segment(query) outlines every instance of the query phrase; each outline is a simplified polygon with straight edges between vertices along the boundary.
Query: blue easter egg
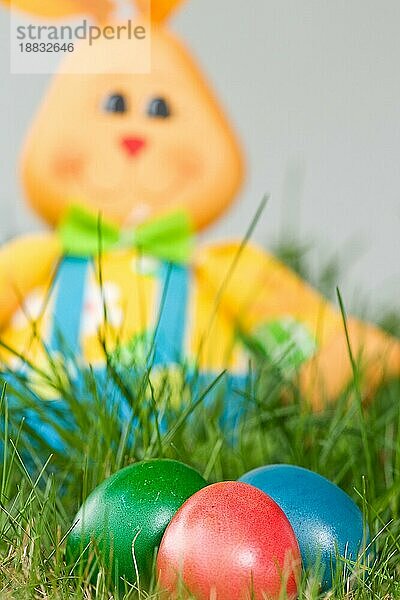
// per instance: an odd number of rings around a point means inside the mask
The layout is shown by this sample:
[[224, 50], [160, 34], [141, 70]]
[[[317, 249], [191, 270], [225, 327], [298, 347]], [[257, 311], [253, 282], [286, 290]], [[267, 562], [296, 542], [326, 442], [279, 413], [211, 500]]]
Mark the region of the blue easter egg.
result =
[[349, 496], [336, 485], [318, 474], [300, 467], [288, 465], [271, 465], [252, 470], [241, 477], [240, 481], [250, 484], [258, 488], [275, 500], [285, 513], [294, 529], [300, 547], [304, 568], [320, 569], [322, 587], [325, 591], [332, 586], [332, 575], [335, 571], [337, 555], [355, 560], [363, 545], [364, 538], [363, 516], [361, 511]]

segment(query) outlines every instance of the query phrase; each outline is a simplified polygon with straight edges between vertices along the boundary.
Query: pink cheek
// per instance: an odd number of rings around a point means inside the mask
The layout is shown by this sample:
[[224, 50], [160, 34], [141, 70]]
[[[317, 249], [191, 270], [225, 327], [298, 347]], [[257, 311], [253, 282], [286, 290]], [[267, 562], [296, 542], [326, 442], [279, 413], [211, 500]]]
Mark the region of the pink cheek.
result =
[[60, 154], [53, 159], [52, 165], [52, 169], [53, 173], [57, 178], [65, 180], [76, 178], [78, 176], [82, 173], [84, 164], [82, 157], [74, 156], [70, 154]]
[[178, 170], [182, 177], [186, 179], [196, 179], [200, 178], [204, 170], [203, 166], [203, 162], [198, 154], [190, 150], [187, 151], [180, 149], [173, 153], [173, 157]]

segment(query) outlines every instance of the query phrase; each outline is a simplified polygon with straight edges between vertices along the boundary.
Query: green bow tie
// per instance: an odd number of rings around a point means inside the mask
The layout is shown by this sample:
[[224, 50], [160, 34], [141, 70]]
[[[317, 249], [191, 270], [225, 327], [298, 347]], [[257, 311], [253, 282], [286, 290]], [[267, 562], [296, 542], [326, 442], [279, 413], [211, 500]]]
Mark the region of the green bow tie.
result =
[[184, 264], [189, 261], [193, 245], [193, 235], [188, 215], [183, 211], [175, 212], [155, 219], [130, 230], [122, 230], [115, 225], [90, 212], [86, 209], [78, 205], [72, 205], [59, 226], [58, 231], [64, 253], [69, 256], [86, 257], [98, 255], [100, 251], [105, 252], [112, 249], [125, 248], [137, 248], [141, 253], [174, 263]]

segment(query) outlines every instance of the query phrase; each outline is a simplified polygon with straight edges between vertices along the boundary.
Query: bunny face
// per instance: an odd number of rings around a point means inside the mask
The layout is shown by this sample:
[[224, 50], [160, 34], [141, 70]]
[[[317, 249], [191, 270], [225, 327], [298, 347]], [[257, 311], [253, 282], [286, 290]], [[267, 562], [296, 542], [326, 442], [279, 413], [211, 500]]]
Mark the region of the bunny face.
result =
[[240, 149], [231, 128], [197, 67], [181, 44], [161, 27], [155, 26], [152, 33], [152, 68], [149, 74], [129, 74], [129, 41], [119, 41], [117, 54], [108, 50], [107, 40], [99, 41], [90, 51], [83, 47], [76, 50], [69, 61], [106, 61], [107, 75], [69, 75], [60, 73], [54, 80], [30, 134], [23, 157], [24, 182], [31, 205], [52, 227], [56, 225], [69, 205], [78, 201], [122, 226], [129, 226], [177, 208], [184, 208], [191, 216], [196, 229], [201, 229], [224, 212], [233, 199], [242, 181], [243, 167]]

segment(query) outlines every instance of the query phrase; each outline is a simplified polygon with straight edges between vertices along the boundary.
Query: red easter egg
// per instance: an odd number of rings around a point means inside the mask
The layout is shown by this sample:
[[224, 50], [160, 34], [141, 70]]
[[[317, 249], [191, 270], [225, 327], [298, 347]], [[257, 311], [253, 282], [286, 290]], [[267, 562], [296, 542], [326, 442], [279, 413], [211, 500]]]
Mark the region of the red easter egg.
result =
[[163, 536], [158, 555], [157, 566], [160, 588], [169, 593], [169, 597], [184, 597], [183, 589], [199, 600], [250, 600], [277, 599], [286, 587], [286, 598], [293, 599], [297, 594], [297, 583], [301, 570], [301, 557], [296, 537], [288, 520], [281, 508], [266, 494], [253, 486], [239, 482], [224, 482], [211, 485], [201, 490], [188, 499], [172, 519]]

